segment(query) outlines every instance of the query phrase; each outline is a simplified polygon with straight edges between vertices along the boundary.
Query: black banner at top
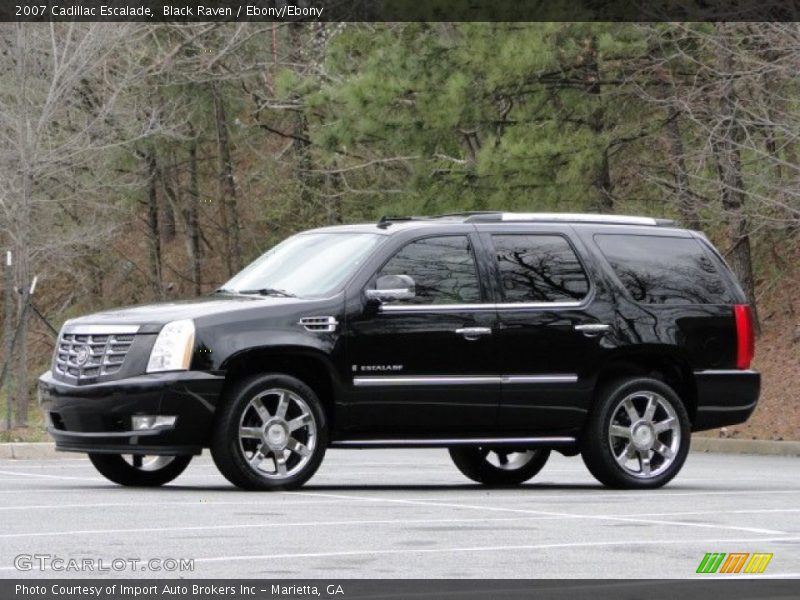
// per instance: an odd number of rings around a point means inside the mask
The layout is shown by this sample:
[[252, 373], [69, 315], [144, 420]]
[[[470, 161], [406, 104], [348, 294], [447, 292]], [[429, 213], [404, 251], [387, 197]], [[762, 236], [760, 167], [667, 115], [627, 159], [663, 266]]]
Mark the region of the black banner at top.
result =
[[5, 0], [0, 7], [0, 21], [11, 22], [129, 21], [152, 22], [360, 22], [439, 22], [498, 21], [514, 22], [563, 21], [650, 22], [678, 21], [800, 21], [800, 0], [104, 0]]

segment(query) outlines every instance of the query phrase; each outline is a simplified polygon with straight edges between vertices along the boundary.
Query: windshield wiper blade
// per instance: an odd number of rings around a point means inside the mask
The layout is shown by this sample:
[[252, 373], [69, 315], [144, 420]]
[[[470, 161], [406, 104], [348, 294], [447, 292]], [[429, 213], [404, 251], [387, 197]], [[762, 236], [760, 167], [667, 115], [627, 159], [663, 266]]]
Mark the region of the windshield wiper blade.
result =
[[297, 297], [296, 295], [289, 292], [285, 290], [273, 288], [261, 288], [263, 289], [249, 290], [239, 290], [238, 293], [243, 294], [259, 294], [263, 296]]
[[214, 294], [220, 294], [224, 293], [229, 294], [234, 294], [238, 293], [234, 290], [226, 288], [219, 288], [213, 291]]

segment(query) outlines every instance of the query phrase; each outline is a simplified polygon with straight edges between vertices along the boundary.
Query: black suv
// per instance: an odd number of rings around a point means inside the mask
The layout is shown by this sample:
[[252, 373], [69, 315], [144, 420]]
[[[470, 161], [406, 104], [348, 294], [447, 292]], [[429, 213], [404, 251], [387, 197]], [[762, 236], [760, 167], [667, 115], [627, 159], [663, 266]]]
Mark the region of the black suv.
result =
[[177, 477], [203, 448], [209, 448], [219, 470], [235, 485], [249, 489], [291, 489], [306, 483], [319, 466], [327, 448], [446, 447], [459, 471], [477, 482], [493, 485], [521, 484], [542, 469], [552, 449], [567, 455], [581, 454], [592, 475], [609, 487], [658, 488], [675, 476], [688, 456], [690, 432], [743, 422], [755, 410], [761, 377], [749, 368], [754, 349], [750, 309], [732, 273], [705, 236], [652, 218], [572, 214], [515, 214], [491, 212], [424, 218], [385, 218], [376, 224], [327, 227], [297, 234], [267, 252], [208, 298], [106, 311], [64, 323], [50, 370], [40, 378], [40, 399], [58, 449], [86, 453], [103, 476], [122, 485], [158, 486]]

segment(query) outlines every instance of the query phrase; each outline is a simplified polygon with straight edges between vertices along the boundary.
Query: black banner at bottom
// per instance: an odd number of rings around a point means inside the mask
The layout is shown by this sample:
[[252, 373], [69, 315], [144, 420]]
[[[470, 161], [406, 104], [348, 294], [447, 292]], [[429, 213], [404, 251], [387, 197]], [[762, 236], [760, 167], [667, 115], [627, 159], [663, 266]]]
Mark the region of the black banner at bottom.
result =
[[731, 600], [797, 598], [798, 580], [754, 579], [638, 580], [393, 580], [388, 579], [362, 580], [170, 580], [81, 580], [77, 579], [49, 580], [0, 580], [0, 597], [4, 600], [163, 600], [184, 600], [201, 598], [205, 600], [245, 600], [378, 599], [385, 600], [443, 598], [566, 600], [622, 600], [640, 598], [651, 600], [688, 600], [715, 597]]

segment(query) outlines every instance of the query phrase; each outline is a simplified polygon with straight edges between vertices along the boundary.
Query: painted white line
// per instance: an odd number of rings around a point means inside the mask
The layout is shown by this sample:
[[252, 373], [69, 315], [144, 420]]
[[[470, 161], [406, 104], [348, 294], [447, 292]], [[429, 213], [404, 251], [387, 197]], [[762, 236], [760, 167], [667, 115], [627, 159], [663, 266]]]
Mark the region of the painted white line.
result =
[[58, 463], [81, 462], [90, 465], [88, 458], [53, 458], [51, 459], [4, 459], [0, 460], [0, 466], [4, 467], [9, 466], [23, 466], [21, 467], [29, 466], [32, 462], [34, 466], [43, 463]]
[[[580, 499], [581, 504], [596, 498], [605, 499], [631, 499], [641, 502], [660, 499], [664, 497], [745, 496], [751, 495], [794, 494], [800, 496], [800, 488], [792, 489], [775, 489], [712, 491], [684, 492], [674, 492], [665, 490], [624, 492], [605, 491], [598, 483], [596, 489], [575, 488], [570, 494], [551, 494], [552, 488], [557, 487], [569, 488], [572, 484], [560, 484], [547, 482], [544, 487], [533, 485], [521, 492], [517, 490], [489, 490], [474, 486], [474, 493], [468, 494], [448, 495], [450, 500], [472, 500], [479, 496], [488, 497], [493, 501], [504, 500], [517, 500], [529, 503], [547, 502], [551, 500], [575, 500]], [[376, 486], [369, 491], [383, 491], [382, 487], [402, 494], [401, 486], [392, 485], [390, 486]], [[431, 485], [431, 491], [440, 491], [442, 485]], [[346, 492], [348, 487], [337, 485], [336, 488]], [[315, 485], [310, 483], [306, 488], [314, 489]], [[454, 485], [453, 488], [463, 488], [463, 486]], [[421, 486], [408, 486], [416, 488]]]
[[689, 545], [702, 545], [732, 543], [758, 543], [778, 541], [800, 541], [800, 537], [788, 538], [732, 538], [710, 539], [652, 540], [639, 540], [584, 542], [520, 545], [426, 548], [380, 549], [310, 553], [293, 553], [262, 555], [248, 555], [196, 558], [195, 563], [228, 562], [258, 560], [337, 557], [344, 556], [414, 554], [423, 554], [485, 552], [499, 552], [519, 550], [548, 550], [599, 547], [632, 546]]
[[98, 477], [89, 478], [87, 477], [81, 477], [63, 476], [33, 473], [20, 472], [16, 471], [8, 471], [0, 470], [0, 474], [11, 475], [35, 478], [53, 479], [60, 480], [71, 480], [94, 481], [107, 481], [106, 479]]
[[[75, 535], [134, 534], [157, 532], [200, 531], [300, 527], [326, 527], [372, 525], [393, 525], [463, 523], [539, 521], [567, 520], [593, 518], [587, 515], [541, 516], [530, 516], [483, 518], [415, 519], [391, 519], [316, 521], [277, 523], [259, 523], [189, 526], [77, 530], [38, 532], [27, 532], [0, 534], [0, 539], [13, 538], [70, 536]], [[681, 515], [737, 514], [791, 512], [800, 512], [800, 509], [769, 509], [765, 510], [707, 511], [672, 513], [652, 513], [641, 515], [655, 517]], [[148, 508], [158, 504], [186, 505], [195, 507], [218, 504], [235, 505], [266, 506], [260, 503], [187, 503], [175, 502], [173, 503], [147, 503]], [[135, 506], [140, 507], [142, 503], [116, 503], [88, 505], [70, 505], [79, 508]], [[293, 501], [291, 507], [300, 504], [327, 504], [326, 501]], [[612, 520], [627, 519], [626, 515], [602, 515]], [[59, 505], [49, 505], [35, 508], [56, 509]], [[272, 509], [280, 507], [271, 506]]]
[[11, 483], [25, 482], [30, 483], [30, 479], [28, 478], [20, 478], [4, 477], [0, 477], [0, 483], [6, 483], [13, 482]]
[[441, 502], [421, 501], [383, 498], [379, 499], [348, 495], [325, 494], [299, 491], [301, 492], [282, 492], [286, 494], [340, 498], [345, 500], [366, 501], [379, 500], [383, 502], [410, 505], [427, 506], [496, 512], [509, 512], [525, 514], [593, 520], [640, 523], [654, 525], [665, 525], [740, 531], [755, 533], [780, 534], [786, 534], [786, 532], [761, 528], [742, 527], [717, 524], [645, 519], [633, 517], [614, 517], [599, 515], [591, 515], [501, 507], [464, 504], [449, 502], [445, 503]]
[[695, 516], [706, 515], [729, 514], [744, 514], [791, 513], [800, 512], [800, 509], [767, 508], [769, 509], [747, 509], [725, 510], [703, 511], [687, 511], [656, 513], [640, 513], [639, 516]]
[[[63, 509], [87, 509], [117, 507], [140, 507], [145, 506], [149, 508], [157, 506], [184, 506], [197, 508], [219, 506], [248, 506], [273, 509], [290, 508], [299, 505], [317, 505], [342, 504], [339, 500], [287, 500], [278, 504], [268, 504], [264, 502], [242, 501], [174, 501], [154, 502], [150, 501], [151, 497], [147, 497], [138, 502], [81, 503], [65, 504], [28, 505], [0, 506], [0, 511], [21, 510], [49, 510], [53, 511]], [[118, 493], [121, 488], [109, 488], [116, 489]]]
[[[800, 537], [765, 537], [763, 538], [733, 538], [658, 540], [633, 540], [536, 544], [524, 545], [480, 546], [432, 548], [375, 549], [306, 553], [292, 553], [249, 555], [235, 555], [195, 558], [194, 563], [212, 563], [307, 558], [320, 558], [352, 556], [464, 553], [477, 552], [492, 552], [538, 550], [550, 550], [601, 547], [618, 547], [680, 545], [708, 545], [732, 543], [747, 544], [770, 542], [800, 541]], [[17, 567], [0, 567], [0, 571], [14, 571]]]
[[0, 539], [38, 537], [109, 534], [134, 533], [134, 534], [156, 532], [160, 533], [188, 531], [205, 531], [251, 529], [260, 529], [302, 527], [324, 527], [386, 525], [468, 523], [500, 522], [538, 520], [536, 517], [502, 517], [500, 518], [461, 518], [439, 519], [395, 519], [320, 521], [268, 523], [257, 523], [171, 527], [159, 527], [116, 529], [79, 530], [50, 532], [29, 532], [5, 534], [0, 534]]

